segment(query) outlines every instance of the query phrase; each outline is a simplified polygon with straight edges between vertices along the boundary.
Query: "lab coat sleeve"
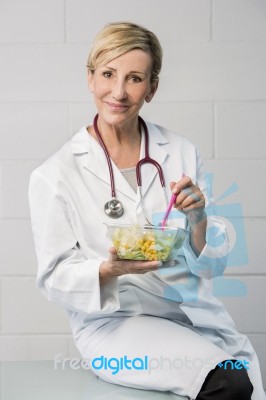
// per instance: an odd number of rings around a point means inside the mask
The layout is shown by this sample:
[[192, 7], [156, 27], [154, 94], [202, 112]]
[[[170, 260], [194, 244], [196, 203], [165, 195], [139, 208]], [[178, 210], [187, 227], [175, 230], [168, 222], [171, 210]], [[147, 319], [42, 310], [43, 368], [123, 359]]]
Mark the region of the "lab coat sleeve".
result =
[[[207, 189], [208, 181], [207, 183], [202, 160], [197, 150], [196, 153], [196, 163], [197, 173], [196, 182], [205, 196], [206, 204], [205, 210], [207, 217], [206, 244], [197, 258], [190, 244], [190, 239], [188, 236], [183, 246], [184, 255], [185, 255], [187, 263], [192, 273], [200, 277], [210, 279], [217, 276], [222, 275], [226, 266], [228, 255], [230, 250], [228, 236], [226, 231], [226, 227], [222, 220], [217, 216], [215, 204], [211, 192], [211, 188]], [[186, 227], [190, 230], [189, 223]]]
[[49, 300], [61, 305], [68, 310], [77, 311], [82, 311], [89, 314], [105, 314], [112, 313], [119, 309], [118, 288], [117, 278], [113, 278], [112, 281], [104, 286], [100, 287], [99, 276], [99, 267], [103, 260], [102, 258], [92, 259], [86, 259], [81, 252], [69, 220], [67, 206], [65, 201], [45, 178], [36, 171], [31, 174], [29, 189], [29, 197], [32, 227], [38, 263], [37, 285]]

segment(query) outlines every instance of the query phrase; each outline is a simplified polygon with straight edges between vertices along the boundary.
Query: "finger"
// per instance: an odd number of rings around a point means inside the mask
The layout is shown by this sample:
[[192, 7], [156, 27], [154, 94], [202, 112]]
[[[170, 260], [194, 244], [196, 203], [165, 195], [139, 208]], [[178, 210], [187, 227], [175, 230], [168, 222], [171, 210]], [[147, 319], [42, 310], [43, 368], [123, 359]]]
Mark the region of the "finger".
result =
[[201, 193], [202, 192], [193, 192], [191, 191], [184, 199], [180, 204], [180, 208], [181, 206], [183, 209], [192, 205], [196, 205], [197, 203], [197, 208], [199, 202], [203, 201], [203, 197]]
[[194, 210], [194, 211], [198, 210], [203, 212], [205, 208], [205, 201], [203, 200], [201, 200], [197, 202], [183, 208], [183, 211], [188, 212]]
[[130, 269], [132, 274], [133, 273], [142, 274], [147, 272], [157, 270], [161, 265], [162, 267], [162, 262], [160, 261], [141, 261], [143, 262], [137, 261], [132, 261], [131, 264]]
[[154, 267], [152, 268], [139, 270], [134, 273], [138, 274], [146, 274], [146, 273], [158, 270], [158, 267]]
[[161, 266], [162, 264], [162, 262], [160, 261], [132, 261], [133, 264], [135, 268], [140, 270], [143, 269], [149, 269], [155, 267]]
[[174, 186], [175, 186], [177, 182], [171, 181], [170, 184], [170, 189], [172, 190]]
[[188, 187], [189, 188], [185, 188], [181, 191], [180, 192], [177, 196], [176, 198], [175, 205], [177, 207], [181, 205], [191, 194], [192, 193], [192, 189]]
[[191, 205], [193, 203], [200, 201], [203, 197], [203, 196], [200, 190], [194, 185], [191, 186], [186, 188], [185, 188], [177, 195], [175, 203], [175, 208], [177, 208], [180, 210]]
[[161, 267], [162, 263], [161, 264], [155, 263], [157, 264], [147, 266], [147, 265], [139, 267], [138, 269], [137, 267], [136, 273], [142, 274], [152, 271], [158, 270], [158, 269], [160, 265]]
[[187, 211], [193, 209], [195, 209], [203, 206], [203, 204], [201, 200], [195, 202], [192, 198], [188, 198], [179, 206], [182, 210]]
[[178, 193], [182, 190], [193, 185], [193, 184], [190, 177], [186, 176], [183, 176], [182, 179], [175, 183], [171, 189], [172, 191], [172, 193]]
[[115, 261], [119, 260], [119, 258], [117, 254], [116, 248], [113, 245], [109, 250], [110, 255], [109, 257], [109, 261]]
[[112, 262], [114, 270], [119, 272], [119, 275], [128, 274], [141, 274], [158, 269], [158, 267], [162, 265], [162, 262], [158, 261], [139, 261], [131, 260], [119, 259], [117, 260], [112, 260]]

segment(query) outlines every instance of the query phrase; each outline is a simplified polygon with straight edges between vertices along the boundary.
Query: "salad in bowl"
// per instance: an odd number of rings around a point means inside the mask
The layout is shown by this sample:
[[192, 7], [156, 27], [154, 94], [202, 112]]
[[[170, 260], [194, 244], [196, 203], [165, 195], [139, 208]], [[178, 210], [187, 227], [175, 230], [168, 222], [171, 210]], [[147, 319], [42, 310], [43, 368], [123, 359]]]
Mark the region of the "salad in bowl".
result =
[[108, 231], [114, 246], [117, 250], [117, 254], [120, 259], [137, 260], [148, 260], [169, 261], [171, 258], [171, 253], [174, 248], [176, 250], [182, 247], [183, 243], [189, 233], [181, 228], [153, 226], [129, 225], [107, 224]]

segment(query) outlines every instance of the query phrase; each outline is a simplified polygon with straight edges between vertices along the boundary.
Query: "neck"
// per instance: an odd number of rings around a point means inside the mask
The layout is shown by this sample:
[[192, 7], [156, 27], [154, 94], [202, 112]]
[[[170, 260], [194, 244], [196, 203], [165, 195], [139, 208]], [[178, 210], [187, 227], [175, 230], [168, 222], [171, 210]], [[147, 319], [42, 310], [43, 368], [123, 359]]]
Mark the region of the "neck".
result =
[[140, 143], [140, 131], [139, 126], [138, 117], [127, 122], [122, 124], [110, 124], [103, 120], [99, 114], [97, 122], [97, 126], [103, 140], [107, 148], [115, 146], [122, 147], [129, 147], [141, 144]]
[[[139, 159], [140, 151], [141, 140], [141, 136], [139, 131], [139, 127], [138, 118], [136, 118], [135, 124], [131, 122], [131, 123], [126, 126], [116, 125], [115, 126], [106, 124], [99, 116], [95, 128], [97, 128], [106, 148], [109, 155], [113, 161], [119, 168], [123, 168], [132, 167], [136, 165]], [[93, 133], [89, 128], [89, 132], [99, 141], [98, 136], [93, 128]]]

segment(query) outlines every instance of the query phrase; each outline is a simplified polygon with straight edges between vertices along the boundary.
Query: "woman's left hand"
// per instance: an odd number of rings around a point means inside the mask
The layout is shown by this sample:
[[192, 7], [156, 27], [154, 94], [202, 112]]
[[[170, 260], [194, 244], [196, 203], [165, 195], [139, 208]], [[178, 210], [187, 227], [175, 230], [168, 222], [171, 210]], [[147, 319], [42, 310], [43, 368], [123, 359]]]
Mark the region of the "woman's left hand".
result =
[[180, 211], [186, 214], [186, 215], [190, 223], [196, 223], [204, 217], [205, 217], [204, 208], [205, 210], [205, 199], [203, 194], [198, 186], [193, 184], [190, 177], [185, 176], [177, 182], [170, 182], [170, 186], [173, 193], [177, 193], [176, 200], [174, 206], [176, 208]]

